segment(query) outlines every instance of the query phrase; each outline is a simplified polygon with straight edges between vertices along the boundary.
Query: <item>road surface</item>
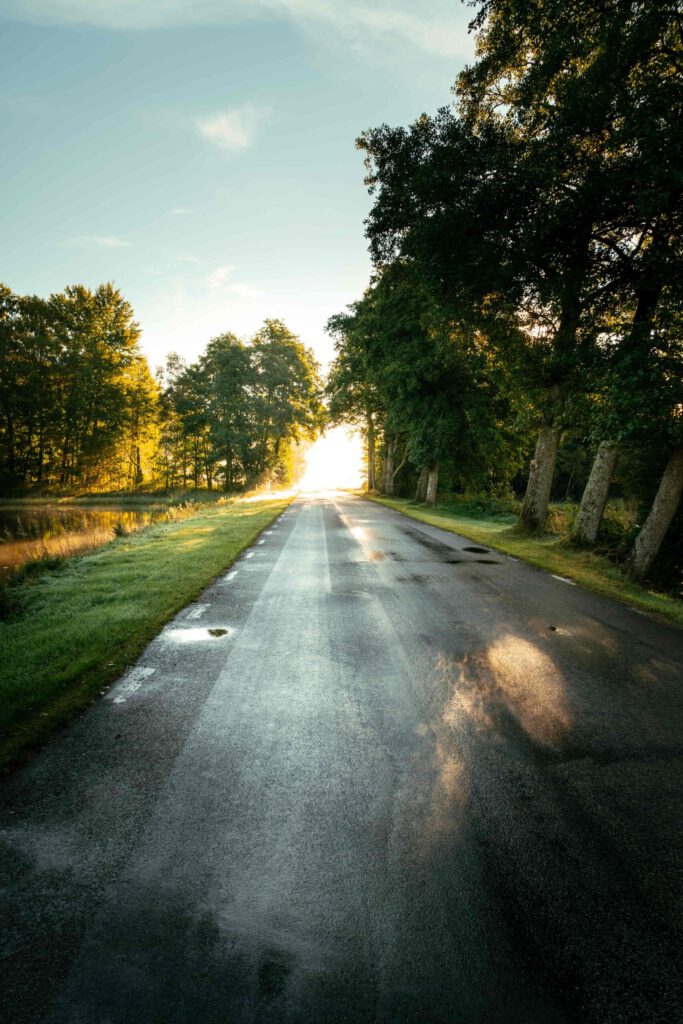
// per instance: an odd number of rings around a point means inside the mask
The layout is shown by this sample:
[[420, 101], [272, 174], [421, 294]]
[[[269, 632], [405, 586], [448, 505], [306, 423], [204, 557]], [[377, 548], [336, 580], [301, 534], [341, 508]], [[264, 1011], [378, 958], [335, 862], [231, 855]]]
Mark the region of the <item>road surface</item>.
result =
[[491, 1024], [665, 1022], [680, 1020], [680, 807], [683, 633], [506, 557], [372, 503], [340, 495], [301, 497], [228, 572], [162, 631], [131, 671], [30, 763], [1, 785], [3, 1020], [17, 1024], [260, 1024], [264, 1022], [350, 1022]]

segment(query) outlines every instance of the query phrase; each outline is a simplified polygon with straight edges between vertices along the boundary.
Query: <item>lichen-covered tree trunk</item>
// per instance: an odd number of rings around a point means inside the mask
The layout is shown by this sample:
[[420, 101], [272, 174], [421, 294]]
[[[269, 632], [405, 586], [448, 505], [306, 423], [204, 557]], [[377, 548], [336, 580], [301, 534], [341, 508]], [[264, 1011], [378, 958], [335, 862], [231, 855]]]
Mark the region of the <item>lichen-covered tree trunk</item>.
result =
[[428, 476], [425, 500], [428, 505], [435, 505], [437, 496], [439, 472], [439, 462], [432, 464], [428, 471]]
[[367, 485], [368, 491], [374, 491], [376, 488], [376, 443], [374, 418], [372, 412], [367, 412], [366, 431], [367, 457]]
[[414, 502], [424, 502], [426, 499], [428, 478], [429, 476], [429, 468], [423, 467], [420, 472], [417, 484]]
[[595, 544], [608, 498], [610, 486], [618, 457], [618, 447], [615, 441], [607, 440], [601, 442], [596, 453], [589, 478], [584, 491], [573, 531], [573, 537], [578, 543], [589, 546]]
[[544, 425], [540, 428], [534, 457], [530, 465], [530, 473], [520, 519], [524, 528], [530, 531], [542, 531], [545, 527], [556, 460], [561, 437], [561, 429], [556, 426]]
[[382, 493], [389, 496], [394, 494], [394, 454], [395, 442], [393, 437], [388, 436], [386, 442], [382, 478]]
[[670, 457], [661, 479], [651, 510], [637, 537], [627, 563], [627, 568], [630, 574], [638, 580], [646, 577], [657, 555], [669, 527], [675, 515], [683, 493], [683, 446], [674, 451]]

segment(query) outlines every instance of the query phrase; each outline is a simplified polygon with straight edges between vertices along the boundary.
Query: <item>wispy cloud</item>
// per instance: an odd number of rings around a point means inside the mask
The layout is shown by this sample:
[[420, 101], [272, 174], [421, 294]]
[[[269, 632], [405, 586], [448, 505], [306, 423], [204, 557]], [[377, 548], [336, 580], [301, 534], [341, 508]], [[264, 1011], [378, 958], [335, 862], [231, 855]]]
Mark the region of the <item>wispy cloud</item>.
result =
[[256, 108], [249, 103], [243, 107], [227, 111], [217, 112], [206, 117], [199, 118], [194, 122], [199, 134], [221, 148], [231, 151], [237, 151], [250, 146], [254, 138], [259, 124], [263, 119], [267, 112]]
[[422, 51], [446, 58], [462, 55], [464, 49], [462, 27], [443, 19], [435, 19], [425, 18], [395, 9], [385, 10], [367, 7], [357, 7], [349, 12], [352, 18], [371, 32], [383, 37], [389, 41], [394, 40], [409, 44]]
[[209, 288], [215, 289], [224, 287], [228, 284], [230, 276], [235, 269], [233, 265], [223, 265], [214, 269], [208, 276], [206, 282]]
[[70, 243], [88, 249], [113, 249], [130, 246], [132, 244], [117, 236], [111, 235], [84, 235], [75, 237], [69, 240]]
[[173, 214], [178, 216], [187, 215], [194, 213], [194, 209], [189, 207], [177, 207], [172, 210]]
[[206, 279], [206, 283], [209, 288], [215, 290], [219, 289], [224, 292], [242, 299], [246, 299], [250, 300], [262, 297], [262, 293], [260, 289], [246, 282], [232, 281], [231, 276], [236, 268], [231, 265], [224, 265], [216, 268], [210, 273]]
[[190, 264], [199, 264], [203, 261], [200, 258], [191, 254], [177, 254], [175, 258], [177, 261]]
[[147, 0], [143, 3], [138, 0], [4, 0], [4, 12], [20, 20], [84, 24], [125, 31], [194, 24], [199, 25], [224, 24], [255, 17], [288, 18], [307, 34], [331, 30], [355, 48], [377, 55], [374, 45], [380, 40], [387, 46], [416, 50], [447, 58], [471, 56], [472, 40], [467, 36], [466, 27], [473, 14], [471, 9], [452, 0], [423, 0], [419, 5], [413, 0], [357, 0], [356, 4], [343, 0]]

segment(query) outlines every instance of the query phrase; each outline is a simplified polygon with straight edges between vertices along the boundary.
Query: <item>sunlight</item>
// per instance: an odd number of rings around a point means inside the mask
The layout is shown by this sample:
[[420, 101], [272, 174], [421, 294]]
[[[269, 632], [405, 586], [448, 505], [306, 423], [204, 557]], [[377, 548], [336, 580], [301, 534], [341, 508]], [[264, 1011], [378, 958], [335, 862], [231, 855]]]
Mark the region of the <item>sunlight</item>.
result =
[[363, 454], [361, 438], [346, 427], [340, 426], [329, 430], [312, 444], [305, 457], [306, 467], [299, 486], [304, 491], [314, 491], [338, 488], [359, 488], [363, 482]]

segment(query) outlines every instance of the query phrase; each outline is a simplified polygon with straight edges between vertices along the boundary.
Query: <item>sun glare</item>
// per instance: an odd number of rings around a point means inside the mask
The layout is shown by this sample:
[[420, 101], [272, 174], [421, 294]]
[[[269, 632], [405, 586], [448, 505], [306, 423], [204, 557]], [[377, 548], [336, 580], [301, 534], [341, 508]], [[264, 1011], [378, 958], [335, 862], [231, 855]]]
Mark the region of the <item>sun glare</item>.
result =
[[312, 444], [305, 457], [306, 467], [299, 486], [304, 491], [328, 490], [338, 488], [356, 488], [362, 486], [363, 479], [362, 470], [363, 455], [361, 438], [345, 427], [334, 427]]

